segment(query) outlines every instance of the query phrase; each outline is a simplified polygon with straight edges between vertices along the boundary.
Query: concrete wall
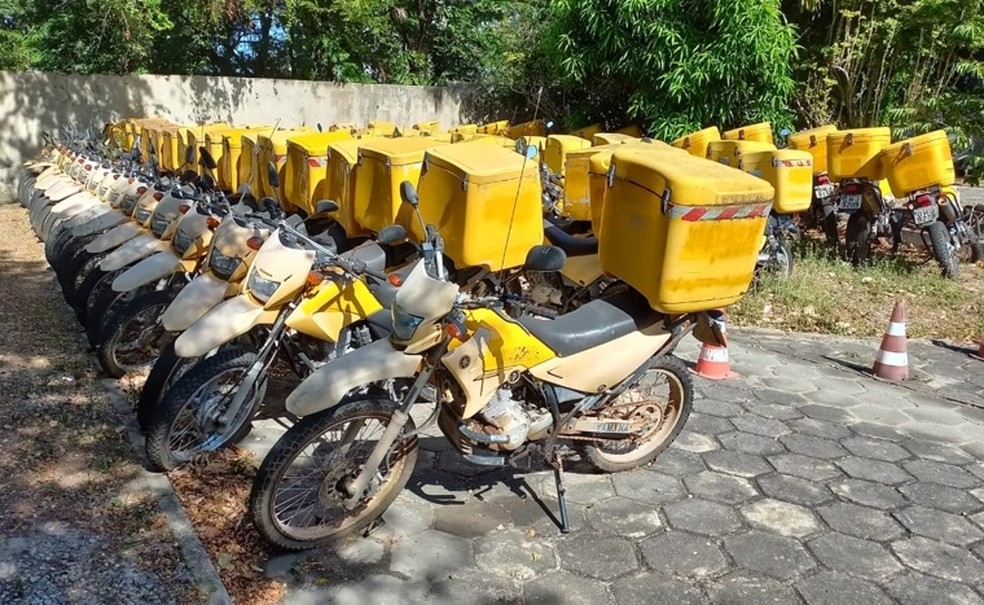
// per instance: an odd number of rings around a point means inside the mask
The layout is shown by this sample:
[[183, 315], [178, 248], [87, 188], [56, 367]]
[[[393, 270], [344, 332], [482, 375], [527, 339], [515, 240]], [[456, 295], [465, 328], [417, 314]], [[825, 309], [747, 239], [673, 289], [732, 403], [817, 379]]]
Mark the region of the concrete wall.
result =
[[125, 117], [158, 116], [183, 124], [225, 121], [234, 124], [273, 123], [280, 119], [282, 126], [325, 124], [348, 122], [364, 124], [372, 120], [383, 120], [406, 124], [437, 118], [445, 127], [486, 117], [478, 109], [476, 90], [471, 86], [427, 87], [341, 84], [326, 82], [192, 76], [86, 76], [29, 72], [0, 72], [0, 201], [11, 200], [14, 174], [18, 165], [35, 154], [41, 143], [41, 132], [46, 131], [56, 135], [60, 127], [73, 123], [82, 127], [101, 128], [103, 123]]

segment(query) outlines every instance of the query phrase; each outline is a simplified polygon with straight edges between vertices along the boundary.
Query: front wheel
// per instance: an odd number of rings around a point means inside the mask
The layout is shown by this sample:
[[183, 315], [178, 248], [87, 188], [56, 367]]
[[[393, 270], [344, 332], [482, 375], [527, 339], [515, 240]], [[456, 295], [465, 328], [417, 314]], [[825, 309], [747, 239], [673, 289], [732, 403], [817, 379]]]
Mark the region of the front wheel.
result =
[[944, 223], [939, 220], [924, 227], [928, 233], [933, 255], [940, 266], [943, 277], [952, 279], [956, 277], [959, 269], [956, 254], [953, 245], [951, 244], [949, 231]]
[[653, 461], [678, 436], [690, 414], [693, 403], [693, 382], [690, 374], [681, 361], [675, 357], [662, 355], [654, 360], [639, 382], [602, 408], [599, 413], [600, 419], [642, 420], [643, 428], [638, 434], [618, 440], [579, 442], [580, 454], [591, 464], [600, 470], [608, 472], [619, 472], [634, 469]]
[[166, 333], [158, 321], [175, 295], [169, 291], [147, 291], [136, 296], [126, 304], [113, 309], [106, 319], [96, 351], [98, 361], [109, 376], [119, 378], [130, 372], [146, 369], [151, 365], [160, 353]]
[[141, 390], [137, 406], [137, 418], [141, 431], [146, 432], [157, 409], [159, 403], [170, 387], [175, 383], [201, 359], [200, 357], [184, 358], [177, 356], [175, 349], [175, 339], [171, 338], [161, 350], [160, 354], [154, 362]]
[[146, 452], [152, 470], [165, 471], [190, 462], [198, 455], [212, 452], [240, 441], [251, 431], [251, 421], [263, 401], [266, 389], [266, 377], [261, 374], [254, 379], [240, 405], [234, 408], [232, 404], [248, 373], [259, 357], [254, 353], [235, 347], [230, 347], [196, 364], [166, 391], [147, 427]]
[[275, 444], [258, 470], [250, 496], [250, 509], [255, 525], [267, 540], [279, 547], [291, 550], [306, 550], [334, 541], [361, 530], [385, 512], [405, 486], [415, 466], [417, 455], [417, 439], [411, 435], [415, 428], [412, 419], [407, 422], [370, 482], [368, 494], [351, 509], [342, 503], [349, 495], [346, 488], [357, 476], [392, 417], [395, 407], [390, 400], [365, 399], [353, 401], [307, 417], [291, 427]]

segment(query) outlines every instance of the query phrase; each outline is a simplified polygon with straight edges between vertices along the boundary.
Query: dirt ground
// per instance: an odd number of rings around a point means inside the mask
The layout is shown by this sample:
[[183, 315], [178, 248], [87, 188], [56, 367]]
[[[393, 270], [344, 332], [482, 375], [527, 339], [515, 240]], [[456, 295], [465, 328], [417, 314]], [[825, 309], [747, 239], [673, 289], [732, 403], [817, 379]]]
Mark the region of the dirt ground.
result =
[[74, 315], [63, 301], [40, 246], [27, 224], [26, 213], [18, 204], [0, 204], [0, 409], [0, 587], [0, 602], [47, 603], [200, 602], [203, 596], [194, 589], [177, 546], [153, 496], [139, 487], [140, 462], [135, 459], [118, 411], [104, 392], [93, 356], [87, 354]]

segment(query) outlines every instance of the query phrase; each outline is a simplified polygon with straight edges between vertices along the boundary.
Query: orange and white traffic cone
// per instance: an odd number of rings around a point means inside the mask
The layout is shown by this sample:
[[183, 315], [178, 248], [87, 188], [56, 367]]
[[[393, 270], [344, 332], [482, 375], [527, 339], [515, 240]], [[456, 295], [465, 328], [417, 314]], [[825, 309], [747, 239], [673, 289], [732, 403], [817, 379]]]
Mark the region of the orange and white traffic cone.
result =
[[701, 348], [694, 372], [698, 375], [711, 380], [722, 380], [737, 377], [735, 373], [731, 372], [729, 351], [727, 346], [726, 325], [726, 315], [722, 312], [719, 318], [714, 318], [715, 323], [717, 323], [724, 338], [725, 346], [718, 346], [702, 343]]
[[897, 301], [893, 310], [889, 325], [876, 356], [872, 370], [875, 377], [893, 381], [901, 381], [908, 380], [910, 376], [907, 352], [907, 344], [905, 324], [905, 307], [903, 301]]

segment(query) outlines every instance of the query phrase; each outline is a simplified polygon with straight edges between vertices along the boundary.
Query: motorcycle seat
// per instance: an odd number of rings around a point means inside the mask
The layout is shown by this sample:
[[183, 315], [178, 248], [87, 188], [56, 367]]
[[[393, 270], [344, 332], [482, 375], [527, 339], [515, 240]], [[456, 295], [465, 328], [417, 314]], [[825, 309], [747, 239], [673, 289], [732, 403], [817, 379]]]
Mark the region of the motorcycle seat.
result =
[[591, 302], [571, 312], [552, 320], [546, 320], [527, 315], [519, 318], [518, 322], [562, 357], [571, 356], [624, 336], [653, 324], [661, 315], [650, 307], [647, 300], [635, 290], [629, 288]]
[[544, 219], [544, 233], [548, 241], [553, 245], [563, 249], [568, 257], [585, 256], [598, 253], [598, 242], [597, 238], [593, 236], [581, 238], [575, 237], [567, 233], [560, 227]]

